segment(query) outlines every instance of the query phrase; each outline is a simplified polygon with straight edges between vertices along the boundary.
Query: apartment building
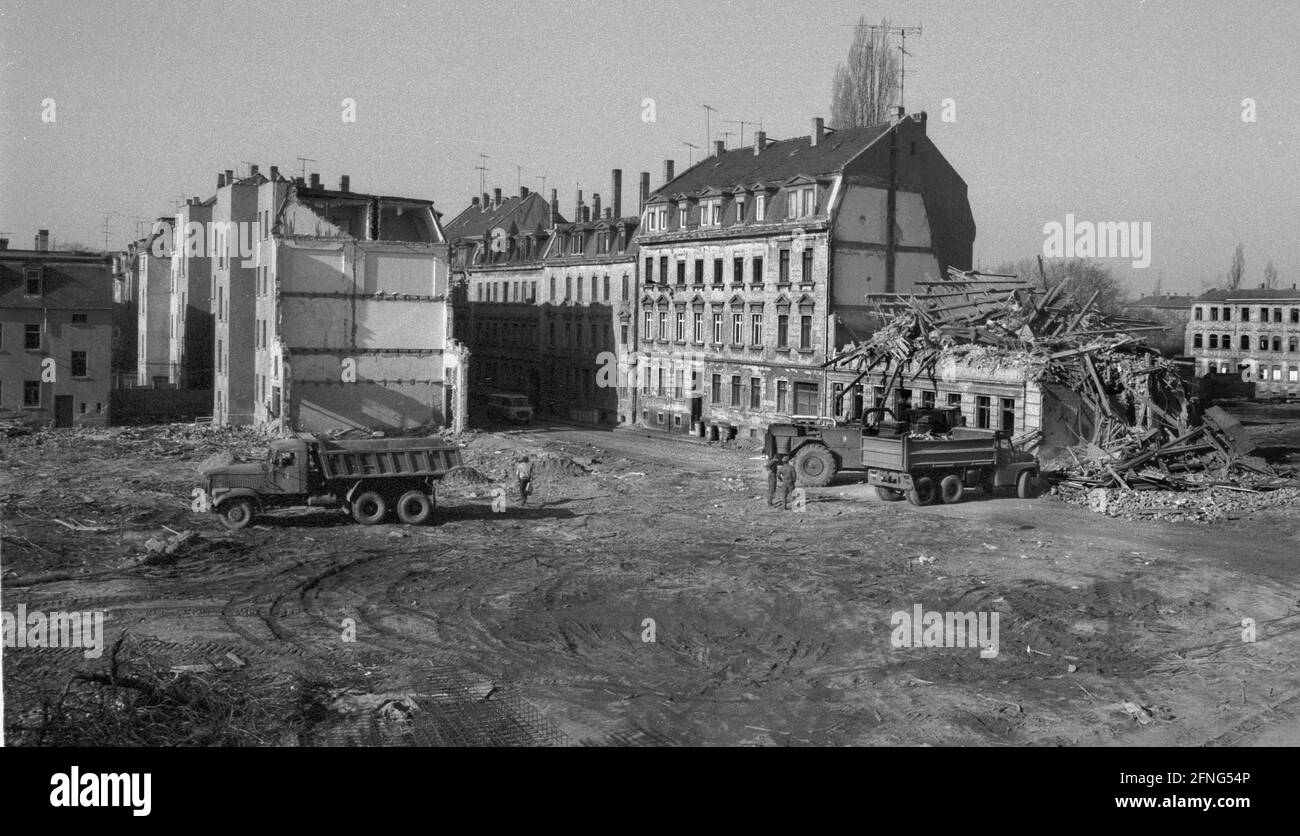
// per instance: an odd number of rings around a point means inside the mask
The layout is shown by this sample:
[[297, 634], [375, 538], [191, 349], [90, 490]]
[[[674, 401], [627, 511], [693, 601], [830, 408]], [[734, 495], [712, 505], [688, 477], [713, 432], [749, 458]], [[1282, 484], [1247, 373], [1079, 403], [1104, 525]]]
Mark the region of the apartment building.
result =
[[1165, 293], [1143, 297], [1123, 305], [1125, 315], [1133, 318], [1150, 320], [1165, 326], [1168, 330], [1164, 332], [1148, 332], [1147, 343], [1167, 357], [1171, 357], [1182, 354], [1185, 348], [1186, 328], [1192, 314], [1192, 307], [1196, 300], [1194, 296]]
[[133, 275], [131, 281], [136, 291], [136, 387], [166, 388], [172, 383], [169, 353], [172, 327], [171, 312], [171, 290], [172, 284], [170, 260], [161, 241], [161, 232], [155, 232], [131, 243], [127, 249]]
[[105, 254], [50, 251], [48, 230], [39, 230], [31, 250], [9, 249], [9, 239], [0, 239], [0, 417], [60, 427], [105, 425], [109, 419], [113, 330], [113, 259]]
[[899, 112], [889, 124], [835, 131], [814, 118], [809, 136], [773, 141], [760, 131], [751, 147], [728, 149], [716, 142], [713, 154], [674, 178], [671, 161], [665, 167], [665, 185], [648, 197], [637, 236], [641, 283], [639, 347], [641, 353], [639, 423], [652, 428], [690, 432], [714, 438], [760, 435], [768, 422], [796, 415], [831, 415], [833, 384], [847, 385], [857, 374], [822, 367], [842, 347], [871, 333], [877, 322], [873, 301], [917, 289], [923, 281], [941, 279], [949, 266], [969, 269], [975, 230], [964, 183], [927, 136], [925, 113], [907, 117]]
[[234, 169], [218, 173], [216, 193], [212, 201], [210, 227], [204, 244], [208, 248], [211, 293], [209, 306], [212, 313], [214, 334], [213, 419], [218, 425], [248, 425], [254, 422], [257, 407], [255, 362], [256, 292], [256, 271], [253, 228], [256, 221], [259, 188], [268, 180], [253, 168], [245, 178], [236, 178]]
[[215, 198], [204, 200], [194, 196], [186, 200], [168, 224], [171, 230], [168, 308], [169, 324], [167, 344], [168, 382], [175, 388], [190, 390], [206, 390], [213, 388], [214, 356], [214, 338], [212, 302], [212, 264], [206, 245], [206, 231], [210, 229]]
[[1294, 285], [1289, 289], [1256, 289], [1212, 290], [1198, 297], [1191, 306], [1186, 333], [1185, 353], [1194, 358], [1197, 376], [1209, 373], [1241, 375], [1243, 380], [1256, 383], [1256, 394], [1260, 397], [1300, 396], [1300, 293]]

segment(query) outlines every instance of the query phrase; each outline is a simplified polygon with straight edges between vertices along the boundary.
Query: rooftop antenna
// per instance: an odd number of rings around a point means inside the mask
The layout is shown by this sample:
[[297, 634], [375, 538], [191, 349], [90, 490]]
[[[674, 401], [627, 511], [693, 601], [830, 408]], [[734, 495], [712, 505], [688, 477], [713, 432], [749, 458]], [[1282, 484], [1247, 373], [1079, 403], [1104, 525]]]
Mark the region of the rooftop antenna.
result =
[[873, 33], [883, 33], [886, 37], [892, 34], [899, 35], [901, 40], [899, 48], [900, 52], [900, 107], [905, 105], [904, 99], [906, 72], [906, 57], [910, 55], [906, 50], [906, 40], [909, 35], [921, 36], [923, 28], [919, 25], [898, 27], [875, 24], [851, 24], [856, 28], [864, 28], [869, 30]]
[[728, 124], [736, 124], [740, 126], [739, 139], [740, 146], [744, 147], [744, 129], [746, 125], [750, 126], [761, 125], [761, 123], [739, 120], [723, 120], [723, 123]]
[[298, 157], [296, 158], [301, 164], [301, 168], [300, 179], [305, 180], [306, 178], [306, 164], [309, 162], [316, 162], [319, 160], [308, 158]]
[[485, 193], [485, 178], [486, 172], [490, 169], [485, 165], [485, 161], [490, 158], [489, 156], [481, 153], [478, 155], [483, 162], [478, 165], [474, 168], [479, 171], [479, 190], [480, 194]]
[[688, 169], [693, 163], [693, 151], [698, 149], [699, 147], [682, 139], [681, 143], [691, 149], [688, 153]]
[[724, 149], [728, 144], [728, 139], [734, 133], [730, 131], [720, 131], [720, 135], [723, 137]]
[[707, 104], [703, 104], [702, 106], [706, 113], [706, 140], [705, 147], [708, 147], [712, 139], [711, 130], [711, 112], [718, 112], [717, 109]]
[[546, 175], [539, 175], [534, 179], [539, 179], [542, 184], [542, 194], [545, 199], [546, 196], [546, 182], [547, 178]]
[[112, 212], [102, 213], [103, 221], [104, 252], [107, 252], [109, 248], [110, 227]]

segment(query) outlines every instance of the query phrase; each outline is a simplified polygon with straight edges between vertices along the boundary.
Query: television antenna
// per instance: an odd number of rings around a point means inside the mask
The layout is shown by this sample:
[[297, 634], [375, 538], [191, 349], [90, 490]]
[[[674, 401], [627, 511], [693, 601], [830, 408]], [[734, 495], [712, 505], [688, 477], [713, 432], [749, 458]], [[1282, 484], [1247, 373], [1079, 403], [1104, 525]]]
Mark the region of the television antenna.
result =
[[707, 104], [703, 104], [702, 106], [706, 113], [706, 148], [712, 140], [711, 131], [711, 114], [714, 112], [718, 112], [717, 109]]
[[856, 28], [865, 28], [873, 33], [882, 33], [887, 37], [891, 35], [897, 35], [901, 38], [899, 47], [900, 55], [900, 94], [899, 105], [904, 106], [905, 102], [906, 58], [912, 54], [906, 51], [906, 40], [909, 35], [922, 36], [922, 25], [897, 27], [878, 24], [852, 24]]
[[698, 149], [698, 146], [686, 141], [681, 140], [680, 143], [691, 149], [688, 153], [688, 168], [693, 164], [693, 151]]
[[481, 160], [480, 164], [474, 167], [479, 171], [479, 190], [480, 194], [484, 193], [486, 188], [485, 183], [485, 178], [486, 172], [490, 170], [485, 164], [486, 160], [489, 159], [489, 156], [481, 153], [478, 155]]
[[723, 120], [723, 124], [735, 124], [739, 126], [739, 143], [742, 148], [744, 145], [744, 132], [745, 126], [761, 126], [761, 123], [741, 120]]
[[318, 160], [298, 156], [296, 159], [301, 163], [301, 168], [300, 179], [306, 180], [306, 164], [309, 162], [317, 162]]

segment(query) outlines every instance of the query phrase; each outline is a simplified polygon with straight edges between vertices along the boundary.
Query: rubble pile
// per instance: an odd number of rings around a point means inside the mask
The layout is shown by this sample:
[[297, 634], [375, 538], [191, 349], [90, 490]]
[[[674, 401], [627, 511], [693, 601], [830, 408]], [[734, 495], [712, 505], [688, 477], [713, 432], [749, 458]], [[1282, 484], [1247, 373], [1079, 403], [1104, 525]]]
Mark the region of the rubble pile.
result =
[[[1241, 424], [1219, 408], [1202, 411], [1173, 364], [1145, 345], [1144, 335], [1165, 328], [1153, 322], [1109, 315], [1095, 308], [1096, 291], [1080, 306], [1065, 300], [1069, 279], [1045, 290], [1017, 277], [949, 269], [947, 281], [923, 282], [928, 291], [882, 304], [888, 320], [869, 340], [843, 351], [826, 364], [861, 372], [851, 386], [875, 370], [885, 374], [887, 392], [910, 380], [927, 377], [934, 382], [939, 361], [952, 360], [974, 367], [1015, 366], [1031, 380], [1065, 386], [1076, 394], [1081, 406], [1074, 430], [1079, 444], [1065, 451], [1069, 458], [1055, 462], [1067, 489], [1118, 489], [1124, 491], [1201, 490], [1216, 483], [1254, 492], [1296, 484], [1250, 453], [1255, 446]], [[1041, 432], [1033, 431], [1014, 439], [1020, 447], [1033, 450], [1041, 441]]]

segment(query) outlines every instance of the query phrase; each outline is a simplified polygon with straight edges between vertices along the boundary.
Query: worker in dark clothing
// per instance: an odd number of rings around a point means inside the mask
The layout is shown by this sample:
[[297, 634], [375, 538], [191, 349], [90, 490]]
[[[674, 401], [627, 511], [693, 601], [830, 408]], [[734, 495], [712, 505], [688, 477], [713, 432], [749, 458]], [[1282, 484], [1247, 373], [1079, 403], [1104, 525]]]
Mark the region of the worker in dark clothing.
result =
[[774, 453], [767, 460], [765, 467], [767, 474], [767, 503], [770, 507], [775, 504], [775, 497], [777, 485], [777, 471], [780, 457]]
[[776, 471], [776, 474], [780, 489], [781, 502], [783, 509], [789, 510], [789, 497], [796, 484], [796, 470], [787, 457], [782, 456]]
[[533, 466], [529, 458], [526, 454], [519, 461], [516, 468], [516, 475], [518, 482], [521, 506], [526, 506], [528, 497], [531, 491], [530, 485], [533, 473]]

